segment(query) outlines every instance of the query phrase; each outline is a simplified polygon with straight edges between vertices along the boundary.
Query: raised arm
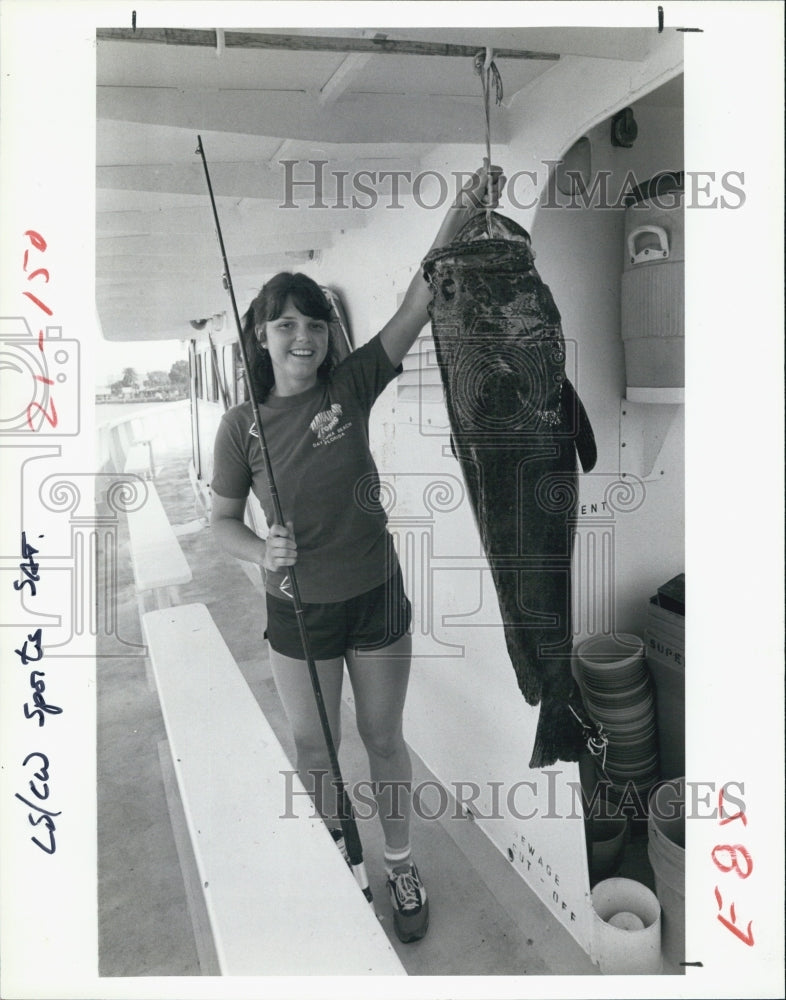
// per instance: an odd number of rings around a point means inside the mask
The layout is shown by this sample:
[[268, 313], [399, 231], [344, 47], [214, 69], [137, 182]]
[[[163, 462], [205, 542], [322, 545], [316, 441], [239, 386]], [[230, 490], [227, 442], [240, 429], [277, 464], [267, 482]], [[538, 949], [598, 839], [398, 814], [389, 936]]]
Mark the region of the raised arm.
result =
[[[427, 307], [432, 294], [419, 268], [409, 286], [400, 307], [380, 332], [381, 342], [390, 360], [395, 366], [399, 365], [412, 346], [428, 320]], [[454, 204], [449, 209], [430, 249], [434, 249], [449, 243], [460, 229], [472, 216], [488, 207], [496, 208], [505, 179], [499, 166], [489, 166], [485, 160], [484, 165], [474, 174], [463, 188]]]

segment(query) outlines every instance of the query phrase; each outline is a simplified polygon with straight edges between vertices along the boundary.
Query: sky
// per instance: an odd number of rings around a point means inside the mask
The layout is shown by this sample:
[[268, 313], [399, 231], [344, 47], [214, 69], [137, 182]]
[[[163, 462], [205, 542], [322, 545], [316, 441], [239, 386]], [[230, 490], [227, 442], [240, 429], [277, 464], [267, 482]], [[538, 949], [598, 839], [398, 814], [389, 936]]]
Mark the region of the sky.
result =
[[132, 367], [141, 375], [151, 371], [159, 370], [168, 372], [176, 360], [188, 360], [187, 343], [176, 340], [112, 342], [99, 340], [95, 360], [95, 375], [96, 385], [106, 386], [120, 379], [125, 368]]

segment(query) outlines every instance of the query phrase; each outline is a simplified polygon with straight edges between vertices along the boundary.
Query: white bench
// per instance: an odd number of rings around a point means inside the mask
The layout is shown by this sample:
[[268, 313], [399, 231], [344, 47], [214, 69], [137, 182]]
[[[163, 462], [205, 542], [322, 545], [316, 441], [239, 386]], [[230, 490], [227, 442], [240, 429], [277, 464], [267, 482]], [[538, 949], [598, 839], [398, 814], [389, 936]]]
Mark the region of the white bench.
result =
[[128, 449], [123, 471], [127, 473], [141, 475], [146, 479], [154, 478], [155, 472], [152, 444], [152, 439], [135, 440]]
[[[143, 616], [143, 631], [154, 671], [178, 787], [206, 905], [219, 970], [222, 975], [292, 975], [405, 974], [402, 965], [321, 820], [312, 818], [313, 805], [295, 776], [293, 802], [285, 801], [285, 773], [293, 769], [204, 604], [192, 604], [149, 612]], [[295, 817], [281, 818], [288, 809]]]
[[110, 460], [114, 471], [141, 474], [151, 478], [156, 474], [153, 457], [153, 440], [156, 431], [149, 431], [149, 420], [143, 416], [131, 417], [116, 420], [101, 428], [102, 448], [108, 450]]
[[153, 440], [156, 432], [149, 429], [151, 421], [146, 417], [133, 418], [129, 423], [129, 437], [124, 471], [142, 474], [147, 478], [155, 478], [155, 467], [153, 453]]
[[152, 590], [155, 594], [156, 606], [160, 608], [177, 600], [171, 588], [190, 582], [192, 578], [192, 573], [152, 481], [146, 481], [142, 486], [147, 492], [144, 503], [136, 510], [129, 511], [127, 515], [130, 540], [130, 551], [140, 617], [145, 613], [145, 595]]

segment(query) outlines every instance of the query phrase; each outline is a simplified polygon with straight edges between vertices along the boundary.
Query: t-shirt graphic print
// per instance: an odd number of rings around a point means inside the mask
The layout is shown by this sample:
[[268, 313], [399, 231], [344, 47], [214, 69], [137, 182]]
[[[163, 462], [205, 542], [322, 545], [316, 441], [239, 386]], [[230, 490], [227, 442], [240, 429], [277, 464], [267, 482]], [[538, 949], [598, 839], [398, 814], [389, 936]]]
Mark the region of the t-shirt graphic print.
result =
[[315, 434], [317, 439], [312, 446], [316, 447], [329, 444], [343, 436], [344, 432], [351, 426], [351, 422], [335, 430], [343, 414], [343, 409], [340, 403], [334, 402], [328, 410], [317, 413], [310, 424], [310, 430]]

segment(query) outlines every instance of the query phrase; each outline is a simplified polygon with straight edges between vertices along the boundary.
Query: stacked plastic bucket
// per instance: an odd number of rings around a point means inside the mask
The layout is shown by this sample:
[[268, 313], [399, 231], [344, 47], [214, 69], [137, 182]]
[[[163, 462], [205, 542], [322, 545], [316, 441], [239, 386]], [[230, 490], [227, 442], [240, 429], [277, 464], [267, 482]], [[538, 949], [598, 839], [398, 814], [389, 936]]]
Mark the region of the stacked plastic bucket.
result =
[[604, 768], [613, 785], [612, 792], [629, 800], [634, 792], [643, 808], [659, 776], [657, 735], [653, 686], [646, 662], [643, 639], [630, 634], [621, 633], [616, 635], [599, 635], [584, 641], [577, 650], [586, 707], [594, 720], [602, 725], [609, 736]]
[[685, 779], [681, 777], [661, 784], [653, 790], [649, 802], [648, 827], [648, 855], [655, 879], [656, 894], [662, 908], [662, 948], [664, 957], [675, 966], [684, 961], [685, 939], [684, 899], [685, 893]]

